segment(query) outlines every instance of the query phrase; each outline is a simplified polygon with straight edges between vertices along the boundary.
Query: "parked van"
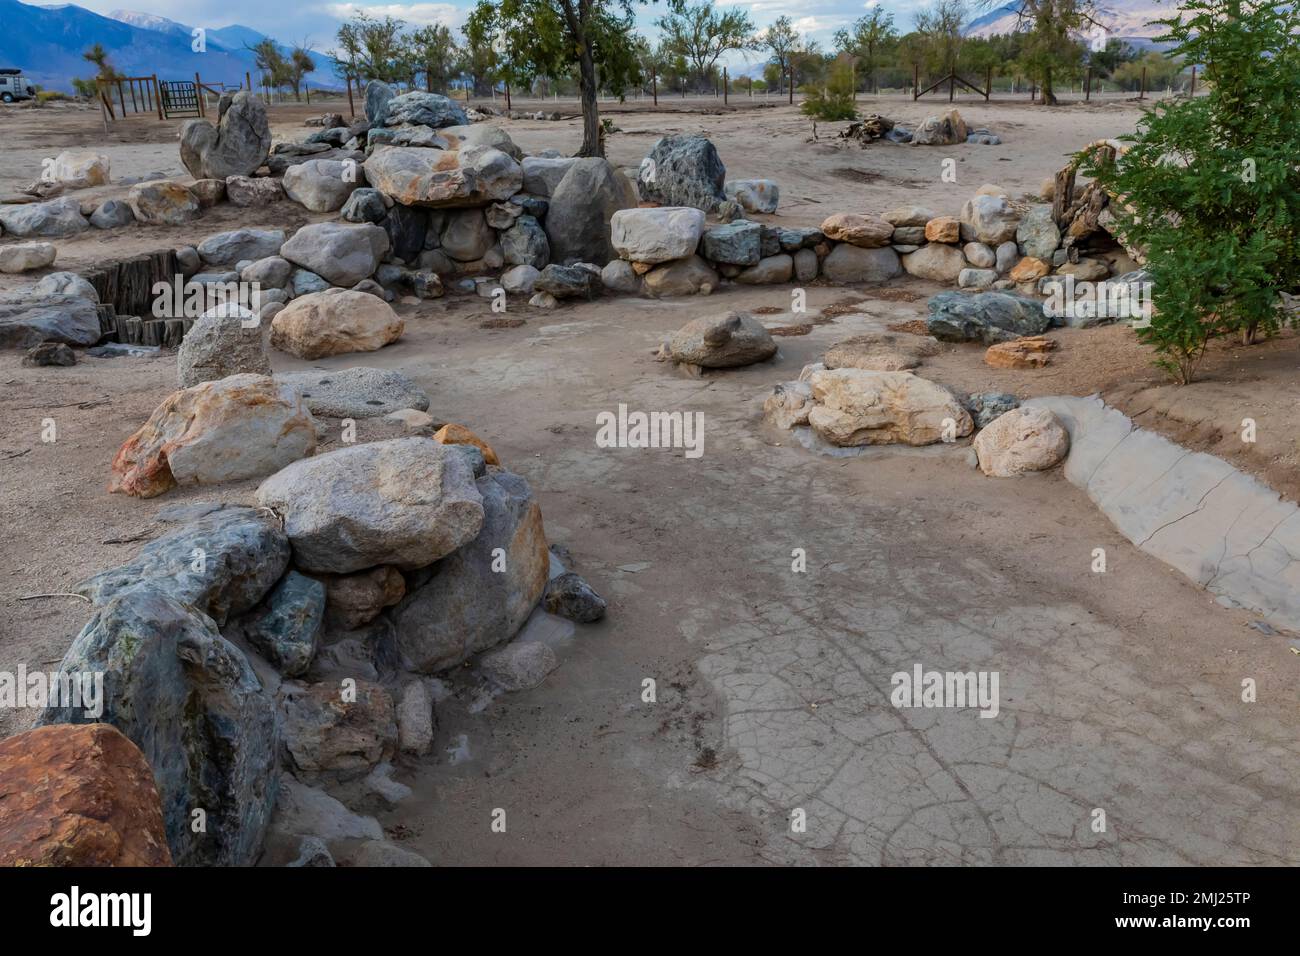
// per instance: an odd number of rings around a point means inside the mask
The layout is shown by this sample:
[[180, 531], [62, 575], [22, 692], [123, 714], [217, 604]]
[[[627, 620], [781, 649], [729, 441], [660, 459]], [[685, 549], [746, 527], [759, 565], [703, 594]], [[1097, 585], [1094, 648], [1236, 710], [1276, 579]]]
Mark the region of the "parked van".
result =
[[23, 77], [21, 70], [12, 68], [0, 68], [0, 101], [6, 103], [35, 98], [35, 88]]

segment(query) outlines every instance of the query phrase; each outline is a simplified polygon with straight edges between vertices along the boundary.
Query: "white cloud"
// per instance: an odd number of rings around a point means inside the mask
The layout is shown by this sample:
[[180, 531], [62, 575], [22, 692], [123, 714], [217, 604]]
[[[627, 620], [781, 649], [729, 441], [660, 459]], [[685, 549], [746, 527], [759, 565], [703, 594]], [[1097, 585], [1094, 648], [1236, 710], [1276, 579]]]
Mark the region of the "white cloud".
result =
[[354, 3], [331, 3], [324, 6], [325, 11], [341, 20], [347, 20], [359, 13], [378, 18], [389, 16], [416, 25], [441, 24], [458, 27], [466, 19], [466, 11], [450, 3], [378, 4]]

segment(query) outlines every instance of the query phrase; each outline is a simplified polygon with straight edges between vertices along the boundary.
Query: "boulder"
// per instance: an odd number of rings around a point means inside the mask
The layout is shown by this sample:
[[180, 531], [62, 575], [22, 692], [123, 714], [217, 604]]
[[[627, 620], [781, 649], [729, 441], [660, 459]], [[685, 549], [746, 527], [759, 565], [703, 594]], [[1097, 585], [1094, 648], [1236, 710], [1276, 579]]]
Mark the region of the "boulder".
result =
[[272, 255], [249, 262], [240, 272], [239, 277], [243, 282], [256, 283], [263, 291], [263, 298], [266, 292], [273, 289], [282, 290], [289, 284], [293, 269], [292, 264], [278, 255]]
[[365, 86], [363, 108], [366, 121], [374, 125], [382, 125], [386, 120], [387, 112], [389, 104], [394, 97], [394, 93], [387, 83], [377, 80], [371, 80]]
[[1025, 255], [1049, 261], [1060, 243], [1061, 238], [1060, 231], [1052, 216], [1052, 208], [1048, 205], [1033, 205], [1018, 223], [1014, 238], [1015, 242], [1023, 249]]
[[138, 184], [132, 187], [128, 195], [128, 202], [136, 220], [142, 223], [157, 225], [182, 225], [200, 218], [201, 208], [199, 201], [187, 187], [173, 181], [159, 180]]
[[267, 475], [315, 450], [314, 420], [296, 393], [265, 375], [241, 374], [174, 392], [157, 408], [146, 423], [122, 445], [113, 459], [110, 491], [146, 498], [155, 497], [179, 485], [217, 483]]
[[484, 654], [478, 662], [480, 670], [491, 681], [503, 690], [514, 692], [533, 688], [541, 684], [549, 674], [559, 666], [555, 653], [548, 645], [538, 641], [517, 641]]
[[[390, 98], [382, 116], [371, 117], [367, 111], [367, 119], [374, 123], [388, 127], [395, 127], [407, 124], [430, 127], [436, 129], [455, 126], [468, 126], [468, 120], [462, 108], [454, 101], [443, 95], [421, 91], [413, 91]], [[367, 88], [367, 104], [369, 107], [369, 88]]]
[[543, 606], [547, 612], [579, 623], [591, 623], [605, 616], [608, 604], [581, 576], [572, 572], [566, 572], [550, 578], [543, 597]]
[[377, 350], [399, 339], [404, 331], [404, 322], [382, 298], [363, 292], [340, 289], [328, 289], [322, 292], [297, 297], [271, 320], [271, 346], [305, 359], [315, 359], [333, 355]]
[[422, 437], [408, 437], [347, 447], [295, 463], [263, 482], [256, 495], [259, 504], [281, 515], [299, 568], [311, 572], [351, 573], [385, 563], [407, 569], [429, 565], [475, 538], [483, 524], [483, 504], [467, 457], [459, 450]]
[[943, 292], [931, 298], [928, 304], [927, 328], [931, 334], [942, 341], [958, 342], [979, 341], [988, 345], [1028, 335], [1041, 335], [1051, 322], [1038, 301], [1029, 298], [999, 291], [988, 291], [971, 295], [958, 292]]
[[932, 242], [900, 258], [904, 270], [911, 275], [943, 283], [953, 283], [967, 266], [966, 260], [961, 250], [953, 246], [936, 242]]
[[777, 284], [787, 282], [792, 278], [794, 269], [794, 260], [789, 254], [780, 253], [762, 258], [759, 263], [744, 270], [735, 277], [735, 281], [742, 284], [758, 285], [765, 284]]
[[226, 196], [226, 185], [223, 179], [199, 179], [188, 187], [199, 201], [201, 207], [205, 209], [215, 206], [224, 200]]
[[1015, 238], [1020, 221], [1020, 214], [1003, 195], [977, 194], [963, 205], [960, 216], [962, 241], [974, 241], [995, 246]]
[[42, 727], [0, 740], [0, 778], [6, 782], [0, 796], [0, 867], [121, 867], [170, 866], [172, 862], [158, 793], [150, 766], [138, 747], [112, 725], [95, 723], [79, 726], [64, 724]]
[[825, 353], [823, 364], [827, 369], [854, 368], [877, 371], [894, 371], [914, 369], [921, 364], [924, 358], [938, 354], [940, 347], [938, 341], [934, 338], [903, 333], [883, 332], [871, 332], [844, 340], [834, 345]]
[[1030, 256], [1024, 256], [1011, 270], [1008, 277], [1015, 282], [1031, 282], [1047, 275], [1051, 270], [1050, 262]]
[[[391, 255], [409, 263], [415, 263], [423, 251], [429, 231], [429, 210], [422, 207], [406, 206], [395, 203], [386, 213], [380, 224], [388, 235]], [[468, 210], [475, 214], [479, 210]]]
[[447, 255], [460, 262], [473, 262], [482, 258], [494, 244], [496, 237], [495, 233], [487, 224], [483, 211], [478, 208], [453, 210], [449, 212], [439, 238], [441, 250]]
[[249, 326], [250, 320], [256, 320], [252, 313], [237, 306], [218, 306], [207, 311], [199, 318], [185, 335], [177, 354], [178, 382], [181, 389], [243, 373], [270, 376], [272, 371], [267, 350], [267, 326], [259, 321]]
[[[794, 275], [795, 279], [800, 282], [810, 282], [818, 276], [820, 269], [820, 263], [815, 251], [811, 249], [800, 249], [793, 253]], [[870, 254], [875, 250], [862, 250]]]
[[1045, 367], [1050, 361], [1050, 352], [1056, 348], [1056, 342], [1041, 336], [1028, 336], [1011, 341], [1001, 342], [990, 346], [985, 352], [984, 363], [992, 367], [1010, 369], [1031, 369]]
[[74, 189], [105, 185], [109, 183], [111, 166], [109, 158], [105, 155], [91, 150], [63, 150], [45, 170], [46, 180], [61, 183]]
[[743, 220], [709, 228], [703, 235], [703, 254], [709, 262], [742, 266], [752, 266], [757, 264], [763, 256], [763, 228], [761, 224]]
[[57, 342], [77, 346], [91, 346], [100, 340], [102, 333], [96, 304], [80, 295], [61, 295], [38, 297], [25, 295], [0, 297], [0, 348], [28, 349], [47, 341]]
[[882, 214], [881, 218], [897, 228], [904, 227], [924, 227], [932, 220], [938, 218], [937, 213], [925, 207], [915, 206], [905, 206], [892, 209]]
[[[483, 524], [477, 537], [433, 566], [427, 582], [409, 593], [393, 614], [398, 646], [404, 660], [414, 669], [428, 674], [451, 667], [514, 636], [538, 602], [547, 583], [550, 560], [540, 510], [525, 479], [509, 472], [496, 470], [476, 480]], [[504, 571], [495, 553], [498, 548], [504, 551]]]
[[401, 204], [434, 207], [455, 207], [478, 206], [507, 199], [522, 188], [523, 176], [521, 166], [508, 154], [486, 146], [475, 146], [453, 151], [399, 146], [380, 146], [365, 160], [365, 173], [368, 183]]
[[259, 260], [277, 255], [285, 240], [284, 230], [272, 230], [241, 228], [232, 231], [224, 232], [207, 237], [196, 248], [203, 261], [209, 265], [224, 266], [233, 266], [244, 260]]
[[406, 594], [405, 579], [397, 569], [389, 566], [381, 566], [353, 574], [321, 576], [326, 588], [326, 616], [331, 624], [345, 630], [354, 630], [367, 624], [379, 616], [385, 608], [396, 605]]
[[690, 206], [708, 213], [727, 198], [724, 188], [726, 171], [713, 144], [704, 135], [669, 135], [657, 141], [640, 167], [638, 185], [641, 199], [667, 206]]
[[70, 347], [63, 343], [43, 342], [26, 351], [21, 363], [22, 367], [70, 367], [76, 364], [76, 356]]
[[99, 303], [98, 293], [90, 282], [74, 272], [55, 272], [42, 277], [32, 289], [32, 295], [41, 297], [70, 295], [82, 297], [93, 303]]
[[45, 268], [53, 264], [57, 253], [55, 245], [48, 242], [27, 242], [0, 246], [0, 272], [13, 274]]
[[534, 287], [540, 292], [547, 293], [558, 299], [584, 297], [590, 298], [595, 291], [598, 281], [598, 276], [579, 265], [568, 266], [552, 263], [542, 269]]
[[974, 427], [969, 414], [948, 389], [906, 371], [871, 371], [854, 368], [842, 368], [814, 372], [809, 381], [816, 404], [809, 414], [809, 422], [815, 431], [832, 444], [849, 447], [874, 444], [895, 444], [924, 445], [969, 434]]
[[516, 145], [509, 135], [501, 126], [486, 124], [474, 124], [443, 127], [440, 131], [440, 135], [445, 138], [454, 150], [468, 146], [488, 146], [506, 153], [518, 162], [524, 159], [523, 151]]
[[[124, 591], [96, 611], [63, 658], [60, 671], [72, 675], [94, 673], [104, 674], [103, 714], [93, 718], [77, 707], [50, 706], [40, 717], [41, 725], [100, 722], [113, 725], [138, 746], [151, 768], [159, 792], [171, 856], [177, 865], [249, 866], [256, 861], [277, 795], [279, 734], [274, 708], [244, 654], [222, 637], [211, 617], [146, 584]], [[201, 833], [192, 826], [195, 809], [203, 809], [206, 825]]]
[[1016, 241], [1007, 241], [997, 246], [995, 254], [995, 268], [999, 275], [1005, 275], [1014, 267], [1021, 258]]
[[992, 287], [998, 280], [998, 273], [992, 269], [983, 269], [967, 268], [961, 270], [958, 276], [957, 283], [959, 288], [987, 289]]
[[551, 195], [544, 228], [549, 242], [551, 260], [556, 263], [589, 262], [602, 266], [618, 254], [611, 241], [611, 220], [618, 210], [634, 208], [637, 204], [634, 188], [629, 179], [603, 158], [575, 159]]
[[261, 101], [247, 91], [222, 95], [218, 105], [218, 122], [216, 126], [205, 119], [189, 120], [181, 129], [180, 158], [194, 179], [226, 179], [231, 176], [249, 176], [267, 161], [272, 139], [265, 108]]
[[305, 269], [296, 269], [292, 271], [287, 289], [291, 296], [297, 297], [327, 290], [331, 287], [329, 282], [320, 276]]
[[944, 243], [958, 243], [961, 239], [961, 223], [959, 219], [945, 216], [932, 219], [926, 223], [924, 237], [927, 242]]
[[135, 216], [128, 202], [118, 199], [106, 199], [99, 205], [89, 218], [90, 225], [99, 229], [110, 229], [128, 225], [135, 223]]
[[524, 192], [543, 197], [550, 197], [571, 166], [577, 161], [577, 157], [548, 157], [530, 156], [522, 159], [523, 185]]
[[898, 255], [892, 248], [864, 248], [846, 243], [836, 245], [822, 263], [822, 272], [831, 283], [883, 282], [898, 276], [904, 271]]
[[726, 368], [743, 366], [770, 359], [778, 350], [777, 344], [764, 326], [749, 313], [732, 311], [709, 317], [692, 320], [672, 335], [668, 344], [668, 355], [674, 361], [707, 368]]
[[1001, 415], [1019, 406], [1019, 400], [1014, 394], [1006, 393], [985, 392], [972, 394], [965, 399], [963, 403], [971, 414], [977, 429], [986, 427], [989, 423]]
[[692, 207], [659, 207], [616, 210], [611, 219], [611, 242], [619, 257], [625, 260], [649, 263], [660, 263], [684, 258], [693, 255], [700, 241], [705, 222], [705, 213]]
[[464, 426], [454, 423], [446, 423], [433, 436], [434, 440], [446, 445], [468, 445], [478, 449], [482, 456], [485, 465], [499, 466], [501, 463], [493, 449], [472, 431]]
[[1053, 467], [1064, 459], [1069, 449], [1069, 436], [1063, 425], [1051, 411], [1040, 406], [1017, 408], [1007, 412], [994, 420], [977, 435], [973, 444], [980, 469], [986, 475], [994, 477], [1014, 477], [1030, 471], [1040, 471]]
[[356, 224], [333, 222], [324, 222], [303, 226], [280, 248], [280, 255], [287, 260], [317, 275], [338, 286], [349, 287], [373, 274], [389, 248], [389, 238], [384, 229], [372, 224]]
[[287, 569], [290, 554], [289, 541], [275, 520], [250, 508], [221, 506], [188, 520], [185, 524], [146, 544], [134, 558], [120, 566], [89, 577], [75, 585], [74, 590], [87, 597], [96, 605], [104, 605], [125, 592], [141, 587], [166, 594], [180, 603], [195, 608], [221, 625], [255, 607]]
[[942, 114], [926, 118], [913, 133], [911, 141], [913, 145], [953, 145], [966, 142], [968, 134], [968, 127], [957, 110], [951, 109]]
[[383, 194], [377, 189], [370, 187], [359, 187], [351, 192], [341, 210], [340, 217], [346, 221], [356, 223], [379, 223], [388, 213]]
[[1060, 275], [1073, 275], [1077, 281], [1097, 281], [1106, 279], [1110, 277], [1110, 270], [1104, 262], [1096, 259], [1081, 258], [1076, 262], [1067, 262], [1055, 270]]
[[[534, 294], [537, 281], [542, 273], [532, 264], [520, 264], [512, 267], [504, 272], [501, 277], [501, 286], [508, 294], [530, 296]], [[611, 265], [615, 262], [620, 260], [612, 260]]]
[[763, 409], [764, 419], [779, 428], [788, 430], [809, 424], [809, 414], [815, 405], [810, 384], [805, 381], [792, 381], [778, 384], [773, 387], [772, 394], [765, 399]]
[[976, 242], [969, 242], [964, 245], [962, 251], [970, 265], [978, 269], [992, 269], [996, 262], [996, 256], [992, 248], [982, 243]]
[[718, 287], [720, 281], [717, 273], [698, 255], [690, 258], [658, 266], [643, 275], [643, 286], [646, 293], [652, 296], [661, 298], [709, 293]]
[[61, 238], [75, 235], [89, 228], [90, 224], [81, 212], [81, 203], [73, 197], [64, 197], [43, 202], [23, 204], [0, 204], [0, 226], [5, 234], [22, 238]]
[[397, 738], [397, 729], [392, 698], [383, 686], [355, 677], [355, 689], [347, 692], [339, 682], [318, 683], [305, 686], [286, 682], [280, 693], [280, 704], [283, 715], [285, 747], [293, 768], [300, 773], [313, 775], [331, 771], [347, 776], [366, 772], [393, 754]]
[[746, 180], [735, 180], [724, 184], [725, 196], [739, 203], [744, 211], [765, 214], [776, 213], [779, 202], [780, 191], [778, 183], [767, 179], [750, 179]]
[[262, 605], [238, 620], [237, 627], [243, 638], [286, 677], [298, 677], [306, 673], [315, 655], [324, 619], [326, 597], [325, 586], [320, 582], [290, 570], [268, 595]]
[[434, 733], [433, 702], [423, 680], [412, 680], [402, 690], [396, 713], [399, 747], [402, 752], [420, 756], [428, 754], [432, 749]]
[[863, 248], [878, 248], [890, 245], [895, 226], [882, 219], [847, 213], [837, 213], [824, 220], [820, 227], [826, 238], [839, 242], [845, 242]]
[[278, 382], [292, 388], [300, 395], [308, 409], [316, 416], [359, 419], [384, 416], [405, 408], [428, 410], [429, 396], [407, 376], [394, 369], [375, 368], [359, 366], [325, 371], [286, 372], [274, 376]]
[[314, 159], [289, 167], [283, 175], [282, 186], [288, 198], [315, 212], [330, 212], [341, 209], [356, 189], [366, 185], [363, 167], [352, 161]]
[[285, 195], [281, 180], [269, 177], [240, 176], [227, 177], [226, 182], [227, 200], [233, 205], [241, 207], [260, 207], [284, 199]]

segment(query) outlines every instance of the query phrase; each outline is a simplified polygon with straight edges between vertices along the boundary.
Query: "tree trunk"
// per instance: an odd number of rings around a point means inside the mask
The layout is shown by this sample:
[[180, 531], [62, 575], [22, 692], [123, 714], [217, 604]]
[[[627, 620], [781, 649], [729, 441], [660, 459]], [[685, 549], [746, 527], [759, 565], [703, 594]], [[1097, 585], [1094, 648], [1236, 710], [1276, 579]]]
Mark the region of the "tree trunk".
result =
[[1057, 105], [1058, 101], [1053, 91], [1052, 78], [1052, 71], [1050, 66], [1045, 68], [1044, 78], [1041, 93], [1041, 105]]
[[577, 155], [581, 157], [604, 157], [604, 152], [600, 132], [600, 123], [597, 98], [597, 86], [595, 73], [594, 60], [590, 47], [584, 40], [580, 45], [579, 68], [579, 87], [583, 121], [583, 143]]

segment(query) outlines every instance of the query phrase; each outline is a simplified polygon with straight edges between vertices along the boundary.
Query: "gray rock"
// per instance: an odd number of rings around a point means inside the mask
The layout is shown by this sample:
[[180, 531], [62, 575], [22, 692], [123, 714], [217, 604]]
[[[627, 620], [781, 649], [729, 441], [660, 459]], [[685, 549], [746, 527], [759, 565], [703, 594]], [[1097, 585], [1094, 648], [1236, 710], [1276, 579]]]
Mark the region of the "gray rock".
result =
[[978, 194], [964, 204], [960, 213], [961, 237], [964, 242], [976, 241], [991, 246], [996, 246], [1015, 237], [1020, 220], [1020, 214], [1004, 196]]
[[762, 258], [759, 263], [744, 270], [735, 277], [735, 282], [752, 285], [767, 284], [777, 284], [787, 282], [792, 278], [794, 266], [793, 259], [790, 255], [782, 253]]
[[382, 839], [383, 832], [379, 822], [372, 817], [358, 815], [323, 790], [303, 783], [288, 774], [282, 780], [279, 796], [270, 828], [276, 836], [309, 837], [328, 842], [364, 839]]
[[381, 223], [389, 238], [391, 254], [405, 262], [414, 262], [422, 252], [429, 225], [429, 211], [424, 208], [394, 204], [391, 209], [387, 209]]
[[342, 208], [340, 215], [346, 221], [356, 223], [377, 223], [384, 219], [388, 211], [383, 199], [383, 194], [371, 187], [359, 187], [352, 192]]
[[977, 428], [983, 428], [1003, 414], [1020, 406], [1019, 400], [1014, 394], [987, 392], [971, 394], [962, 403], [970, 413]]
[[551, 295], [558, 299], [582, 297], [591, 297], [597, 285], [596, 277], [589, 271], [579, 266], [566, 266], [553, 263], [546, 266], [541, 272], [535, 284], [537, 290]]
[[290, 767], [300, 775], [306, 774], [314, 778], [326, 774], [343, 779], [363, 775], [393, 753], [397, 735], [393, 702], [385, 688], [363, 677], [347, 688], [337, 679], [305, 686], [296, 682], [282, 683], [278, 697], [282, 711], [285, 748]]
[[970, 265], [977, 269], [990, 269], [994, 267], [996, 262], [996, 256], [993, 249], [985, 244], [977, 242], [968, 242], [963, 248], [963, 252]]
[[1021, 257], [1016, 241], [1007, 241], [997, 245], [995, 256], [995, 269], [1001, 275], [1008, 273], [1019, 261]]
[[615, 293], [634, 295], [640, 291], [641, 279], [635, 272], [631, 264], [623, 259], [613, 259], [603, 267], [601, 274], [601, 280], [603, 287]]
[[19, 204], [0, 204], [0, 224], [5, 234], [25, 238], [33, 237], [56, 238], [73, 236], [90, 228], [90, 224], [82, 214], [80, 201], [70, 196], [37, 203]]
[[293, 545], [296, 566], [306, 571], [347, 573], [385, 564], [409, 569], [429, 565], [475, 538], [483, 522], [483, 503], [465, 456], [429, 438], [409, 437], [347, 447], [293, 463], [261, 484], [256, 493], [257, 502], [283, 516], [285, 534]]
[[264, 301], [281, 301], [281, 299], [270, 297], [270, 293], [282, 291], [289, 284], [294, 268], [288, 261], [277, 255], [272, 255], [252, 262], [240, 270], [239, 277], [242, 281], [258, 284]]
[[146, 544], [135, 558], [115, 568], [94, 575], [76, 584], [73, 590], [90, 598], [95, 605], [104, 605], [119, 595], [140, 586], [161, 592], [210, 616], [218, 625], [255, 607], [287, 569], [290, 553], [288, 540], [276, 521], [252, 508], [228, 507], [197, 518]]
[[288, 198], [315, 212], [330, 212], [341, 209], [356, 188], [365, 186], [364, 168], [360, 163], [329, 159], [312, 159], [290, 167], [283, 173], [282, 186]]
[[216, 234], [208, 237], [198, 244], [197, 250], [203, 261], [209, 265], [232, 266], [242, 260], [258, 260], [277, 255], [285, 241], [284, 230], [267, 230], [242, 228]]
[[242, 373], [270, 375], [272, 371], [267, 346], [269, 323], [261, 322], [250, 328], [244, 328], [244, 316], [251, 314], [237, 307], [218, 307], [205, 311], [186, 334], [178, 351], [177, 364], [179, 387], [184, 388]]
[[322, 868], [335, 867], [336, 865], [324, 841], [316, 837], [309, 836], [301, 839], [299, 855], [295, 860], [285, 865], [291, 868]]
[[482, 210], [477, 208], [451, 210], [446, 218], [446, 222], [440, 234], [440, 248], [448, 255], [461, 262], [471, 262], [482, 258], [494, 243], [495, 235], [487, 223]]
[[249, 176], [267, 161], [272, 139], [264, 105], [247, 91], [222, 95], [218, 105], [218, 123], [215, 127], [205, 119], [190, 120], [182, 127], [180, 153], [182, 162], [195, 179], [226, 179], [231, 176]]
[[550, 245], [545, 231], [533, 216], [525, 214], [518, 217], [511, 227], [500, 234], [500, 243], [505, 262], [514, 265], [528, 265], [539, 270], [544, 269], [550, 261]]
[[110, 229], [133, 224], [135, 219], [129, 203], [118, 199], [107, 199], [99, 205], [89, 218], [90, 225], [99, 229]]
[[396, 711], [399, 749], [404, 752], [419, 756], [428, 754], [432, 749], [434, 734], [433, 702], [423, 680], [412, 680], [403, 688]]
[[749, 266], [756, 265], [762, 257], [762, 241], [763, 227], [758, 223], [742, 220], [711, 228], [703, 234], [703, 257], [713, 262]]
[[1036, 258], [1050, 261], [1060, 242], [1061, 236], [1060, 231], [1051, 215], [1051, 207], [1047, 205], [1035, 205], [1030, 208], [1017, 226], [1014, 237], [1016, 243], [1024, 249], [1024, 254]]
[[238, 620], [238, 627], [244, 638], [286, 677], [299, 677], [306, 673], [315, 655], [324, 618], [326, 592], [323, 583], [290, 570], [268, 595], [262, 606]]
[[674, 361], [709, 368], [726, 368], [743, 366], [767, 360], [777, 353], [778, 347], [767, 329], [748, 313], [734, 311], [691, 321], [673, 334], [668, 343], [668, 354]]
[[425, 412], [429, 407], [429, 396], [407, 376], [393, 369], [365, 367], [350, 367], [329, 371], [308, 371], [280, 373], [274, 376], [277, 381], [296, 389], [313, 415], [336, 418], [367, 418], [383, 416], [404, 408], [414, 408]]
[[70, 295], [82, 297], [93, 303], [99, 303], [98, 294], [91, 283], [77, 274], [67, 271], [51, 273], [43, 277], [37, 282], [32, 291], [33, 295], [41, 297]]
[[972, 295], [955, 292], [943, 292], [932, 297], [928, 304], [927, 328], [931, 335], [943, 341], [957, 342], [976, 341], [989, 345], [1043, 332], [1049, 327], [1051, 319], [1046, 316], [1040, 303], [1030, 298], [997, 291], [990, 291]]
[[[41, 715], [40, 724], [106, 722], [118, 728], [140, 748], [154, 773], [173, 861], [178, 865], [250, 866], [258, 856], [277, 795], [279, 734], [273, 703], [263, 690], [246, 657], [220, 635], [211, 618], [164, 592], [146, 585], [126, 591], [97, 610], [65, 655], [60, 670], [69, 674], [104, 674], [103, 714], [91, 717], [80, 707], [50, 707]], [[192, 813], [201, 809], [205, 815], [205, 832], [195, 832]]]
[[898, 254], [890, 247], [867, 249], [847, 243], [838, 243], [822, 263], [822, 272], [828, 281], [839, 284], [862, 282], [883, 282], [896, 277], [903, 271]]
[[28, 350], [24, 356], [21, 363], [23, 367], [69, 367], [76, 364], [76, 356], [70, 347], [63, 343], [43, 342]]
[[636, 207], [637, 201], [634, 188], [629, 179], [607, 161], [600, 158], [575, 159], [551, 196], [545, 226], [552, 261], [558, 263], [577, 261], [590, 262], [602, 266], [617, 255], [611, 241], [610, 219], [617, 210]]
[[[393, 97], [388, 102], [382, 118], [366, 116], [372, 121], [388, 127], [395, 127], [405, 124], [421, 125], [436, 129], [444, 127], [468, 125], [468, 120], [462, 108], [454, 101], [443, 95], [419, 91], [415, 91]], [[367, 91], [367, 107], [369, 107], [369, 91]]]
[[530, 156], [522, 159], [521, 163], [523, 176], [522, 187], [525, 192], [536, 196], [547, 197], [551, 196], [577, 158], [571, 157], [554, 158]]
[[485, 654], [479, 660], [479, 668], [489, 679], [506, 691], [519, 691], [533, 688], [541, 684], [549, 674], [559, 666], [555, 653], [548, 645], [537, 641], [524, 642], [513, 642], [503, 647]]
[[641, 198], [670, 206], [691, 206], [709, 213], [727, 198], [724, 189], [726, 171], [712, 143], [702, 135], [667, 136], [656, 142], [640, 167], [638, 183]]
[[501, 277], [501, 286], [507, 293], [521, 295], [530, 296], [534, 294], [537, 280], [540, 276], [540, 271], [528, 263], [514, 266], [503, 273]]
[[779, 227], [777, 230], [782, 250], [789, 252], [805, 248], [811, 248], [824, 240], [824, 235], [819, 229], [808, 227]]
[[[320, 276], [336, 286], [350, 287], [373, 273], [389, 249], [389, 238], [384, 229], [372, 224], [358, 224], [331, 222], [304, 225], [280, 248], [280, 255], [289, 261]], [[295, 282], [295, 294], [299, 294]]]
[[572, 572], [566, 572], [549, 580], [543, 599], [543, 605], [546, 611], [579, 623], [591, 623], [605, 616], [607, 604], [582, 577]]
[[372, 80], [366, 84], [364, 95], [364, 114], [367, 121], [373, 125], [381, 125], [386, 121], [388, 107], [394, 96], [392, 89], [384, 81]]
[[815, 279], [819, 273], [820, 263], [816, 253], [811, 249], [800, 249], [793, 254], [794, 276], [797, 281], [804, 282], [809, 282]]
[[36, 298], [30, 295], [0, 297], [0, 348], [29, 349], [47, 341], [79, 346], [93, 346], [102, 336], [97, 306], [81, 295], [61, 295]]
[[994, 269], [987, 269], [965, 268], [958, 275], [958, 288], [986, 289], [992, 287], [999, 277]]
[[[459, 664], [473, 655], [510, 639], [518, 631], [541, 597], [548, 579], [549, 560], [540, 510], [525, 479], [500, 469], [477, 479], [484, 517], [478, 536], [434, 565], [427, 582], [409, 592], [393, 613], [400, 655], [414, 669], [428, 674]], [[494, 550], [502, 547], [508, 556], [504, 570], [494, 570]]]
[[297, 269], [292, 272], [289, 287], [294, 297], [298, 297], [324, 291], [332, 287], [327, 280], [313, 272], [305, 269]]

